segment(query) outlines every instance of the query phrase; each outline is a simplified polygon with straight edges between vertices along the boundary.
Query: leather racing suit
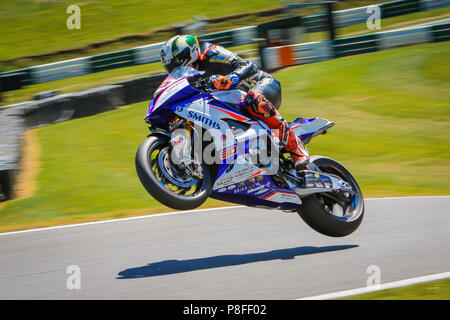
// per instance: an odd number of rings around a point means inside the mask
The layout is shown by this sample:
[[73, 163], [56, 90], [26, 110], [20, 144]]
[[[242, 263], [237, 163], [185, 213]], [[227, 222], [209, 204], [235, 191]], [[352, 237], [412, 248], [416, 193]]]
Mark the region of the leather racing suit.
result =
[[277, 129], [279, 137], [285, 148], [291, 155], [297, 170], [304, 169], [309, 160], [309, 156], [302, 142], [293, 132], [287, 121], [282, 118], [278, 111], [281, 104], [281, 87], [279, 81], [267, 73], [259, 69], [257, 65], [249, 60], [245, 60], [220, 45], [216, 45], [209, 42], [199, 41], [200, 56], [194, 66], [197, 70], [204, 71], [206, 76], [211, 76], [216, 75], [227, 76], [231, 75], [239, 81], [237, 88], [247, 92], [244, 102], [247, 110], [252, 116], [262, 121], [272, 130]]

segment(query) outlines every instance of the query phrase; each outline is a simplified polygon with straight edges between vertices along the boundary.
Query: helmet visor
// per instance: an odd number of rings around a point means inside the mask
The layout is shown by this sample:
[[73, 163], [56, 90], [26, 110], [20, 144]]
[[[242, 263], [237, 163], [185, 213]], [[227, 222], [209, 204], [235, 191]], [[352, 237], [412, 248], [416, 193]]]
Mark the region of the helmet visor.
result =
[[171, 61], [167, 64], [163, 64], [167, 72], [170, 73], [177, 67], [181, 66], [185, 66], [191, 59], [190, 54], [190, 49], [186, 48], [176, 56], [171, 59]]

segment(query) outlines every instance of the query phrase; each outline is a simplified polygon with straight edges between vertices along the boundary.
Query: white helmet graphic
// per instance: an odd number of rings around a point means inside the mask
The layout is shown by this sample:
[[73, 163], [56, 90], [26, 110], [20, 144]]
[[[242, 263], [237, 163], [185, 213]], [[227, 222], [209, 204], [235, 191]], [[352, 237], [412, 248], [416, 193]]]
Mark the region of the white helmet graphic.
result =
[[192, 64], [198, 60], [199, 56], [199, 46], [197, 37], [192, 35], [182, 36], [177, 35], [168, 40], [162, 47], [161, 52], [161, 61], [167, 72], [171, 72], [175, 68], [181, 66], [192, 66]]

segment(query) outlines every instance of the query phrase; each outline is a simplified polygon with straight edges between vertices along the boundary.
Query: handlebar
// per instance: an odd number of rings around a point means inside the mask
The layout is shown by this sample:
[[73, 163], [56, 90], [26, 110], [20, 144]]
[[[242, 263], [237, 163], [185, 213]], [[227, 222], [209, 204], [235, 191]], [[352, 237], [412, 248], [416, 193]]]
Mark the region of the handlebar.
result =
[[210, 80], [210, 78], [208, 77], [200, 78], [196, 80], [194, 79], [197, 77], [194, 77], [190, 82], [191, 86], [192, 86], [196, 89], [204, 91], [209, 93], [210, 92], [215, 91], [215, 88]]

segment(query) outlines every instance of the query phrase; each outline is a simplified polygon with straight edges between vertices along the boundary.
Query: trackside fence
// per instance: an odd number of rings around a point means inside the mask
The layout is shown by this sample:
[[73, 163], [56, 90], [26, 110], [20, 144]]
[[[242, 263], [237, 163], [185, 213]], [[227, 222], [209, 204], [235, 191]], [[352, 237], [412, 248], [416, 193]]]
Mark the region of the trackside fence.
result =
[[317, 42], [305, 43], [295, 45], [266, 48], [263, 51], [263, 59], [267, 70], [274, 70], [288, 66], [313, 62], [348, 56], [358, 54], [384, 50], [392, 48], [432, 42], [446, 41], [450, 40], [450, 22], [445, 23], [431, 24], [428, 25], [412, 27], [364, 35], [340, 38], [330, 42], [330, 40]]
[[[24, 86], [114, 69], [118, 68], [155, 62], [159, 61], [160, 50], [162, 43], [155, 43], [129, 49], [52, 63], [6, 72], [1, 74], [21, 73], [21, 81]], [[385, 45], [391, 45], [383, 40], [381, 34], [376, 40], [369, 35], [353, 40], [340, 39], [334, 44], [323, 42], [319, 44], [304, 44], [305, 50], [295, 48], [296, 52], [301, 56], [306, 54], [308, 45], [312, 55], [314, 50], [318, 50], [317, 58], [305, 58], [300, 61], [318, 61], [325, 57], [339, 56], [373, 51], [380, 47], [374, 44], [379, 40]], [[378, 4], [382, 19], [427, 10], [450, 6], [450, 0], [397, 0]], [[228, 47], [257, 43], [257, 26], [250, 26], [225, 31], [201, 35], [198, 39], [207, 40]], [[345, 10], [335, 11], [333, 13], [336, 27], [340, 28], [358, 24], [365, 23], [372, 13], [368, 6]], [[306, 32], [317, 32], [327, 30], [327, 19], [325, 14], [303, 17], [305, 25]], [[445, 39], [445, 31], [437, 30], [431, 37], [440, 37], [440, 33]], [[278, 64], [272, 54], [268, 54], [266, 58], [274, 60], [271, 65]], [[330, 45], [334, 45], [334, 50], [327, 49]], [[360, 46], [355, 42], [364, 43]], [[391, 38], [393, 43], [397, 42]], [[386, 37], [392, 36], [389, 33]]]

